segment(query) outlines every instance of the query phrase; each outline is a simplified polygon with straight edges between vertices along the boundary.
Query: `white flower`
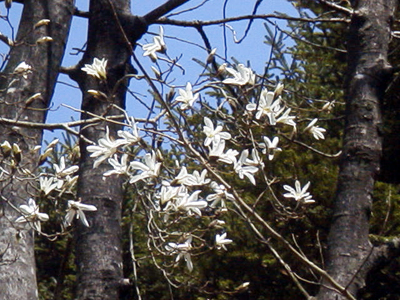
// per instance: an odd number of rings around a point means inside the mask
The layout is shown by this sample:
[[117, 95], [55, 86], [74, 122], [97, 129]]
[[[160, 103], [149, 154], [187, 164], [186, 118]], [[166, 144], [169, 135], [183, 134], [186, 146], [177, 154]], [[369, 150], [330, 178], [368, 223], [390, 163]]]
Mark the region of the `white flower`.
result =
[[208, 184], [211, 180], [212, 179], [206, 178], [205, 178], [207, 174], [207, 170], [205, 169], [200, 173], [199, 171], [195, 170], [192, 175], [191, 175], [186, 179], [185, 184], [188, 186], [200, 186]]
[[214, 126], [212, 122], [208, 117], [204, 117], [204, 121], [205, 125], [203, 128], [203, 132], [206, 134], [206, 138], [204, 142], [204, 146], [209, 146], [214, 140], [217, 144], [222, 139], [227, 140], [231, 139], [231, 135], [227, 132], [222, 132], [223, 127], [219, 124], [214, 130]]
[[258, 167], [259, 166], [263, 168], [264, 166], [264, 164], [259, 155], [257, 150], [255, 149], [254, 148], [251, 152], [252, 159], [250, 159], [247, 157], [245, 161], [245, 164], [249, 166], [254, 166]]
[[226, 207], [225, 203], [225, 199], [233, 201], [235, 199], [233, 195], [229, 193], [224, 185], [219, 185], [217, 182], [213, 181], [210, 186], [214, 191], [216, 193], [208, 195], [206, 198], [207, 201], [212, 201], [211, 205], [209, 206], [213, 208], [215, 207], [220, 203], [221, 203], [221, 207]]
[[76, 214], [76, 218], [81, 220], [84, 226], [89, 227], [89, 224], [84, 213], [84, 211], [97, 211], [97, 208], [93, 205], [84, 204], [78, 201], [68, 200], [68, 206], [67, 213], [65, 217], [65, 221], [64, 222], [66, 226], [70, 226]]
[[179, 193], [180, 187], [174, 187], [167, 185], [163, 185], [160, 192], [156, 197], [160, 200], [160, 204], [162, 205], [172, 200], [177, 197], [178, 193]]
[[138, 175], [136, 175], [132, 176], [129, 182], [132, 183], [148, 178], [153, 178], [158, 176], [161, 165], [161, 163], [157, 163], [156, 160], [156, 156], [153, 150], [151, 153], [146, 153], [144, 158], [145, 164], [138, 162], [134, 161], [130, 163], [130, 167], [135, 170], [138, 170], [143, 171]]
[[164, 41], [164, 31], [162, 26], [159, 27], [160, 31], [159, 36], [157, 36], [153, 37], [153, 43], [150, 43], [142, 46], [142, 48], [145, 52], [144, 51], [143, 56], [150, 56], [150, 57], [154, 63], [158, 58], [156, 52], [165, 53], [166, 49], [166, 45]]
[[207, 184], [211, 181], [210, 180], [205, 178], [207, 174], [207, 170], [203, 170], [201, 174], [196, 170], [192, 174], [188, 174], [187, 170], [185, 166], [183, 166], [180, 172], [175, 179], [174, 182], [188, 186], [199, 186]]
[[215, 237], [215, 241], [217, 249], [221, 249], [227, 250], [226, 246], [227, 244], [231, 244], [233, 241], [230, 239], [228, 239], [226, 238], [227, 234], [226, 232], [221, 235], [217, 234]]
[[274, 101], [275, 95], [275, 93], [273, 92], [268, 91], [267, 89], [263, 89], [261, 93], [260, 98], [258, 103], [250, 103], [246, 105], [246, 109], [249, 111], [255, 111], [257, 108], [256, 119], [260, 119], [264, 114], [268, 117], [270, 126], [271, 125], [275, 125], [276, 123], [276, 117], [279, 112], [281, 108], [280, 106], [280, 102], [281, 102], [279, 98]]
[[226, 71], [231, 74], [234, 78], [228, 78], [222, 81], [225, 84], [237, 85], [242, 86], [248, 84], [254, 85], [255, 83], [255, 75], [251, 69], [246, 67], [242, 64], [237, 65], [237, 72], [235, 69], [231, 68], [226, 68]]
[[125, 140], [127, 145], [133, 145], [137, 144], [140, 140], [141, 139], [139, 133], [138, 128], [137, 130], [137, 125], [133, 117], [131, 117], [131, 119], [129, 122], [130, 127], [132, 131], [132, 133], [128, 131], [123, 130], [119, 130], [117, 134], [118, 134], [118, 136]]
[[219, 162], [223, 162], [228, 164], [232, 164], [236, 162], [236, 156], [240, 153], [236, 150], [228, 149], [225, 154], [224, 152], [223, 154], [225, 147], [225, 140], [222, 139], [218, 141], [212, 141], [211, 148], [209, 145], [210, 154], [209, 152], [210, 157], [216, 157]]
[[99, 139], [98, 141], [98, 145], [93, 145], [87, 146], [87, 151], [90, 152], [94, 152], [89, 156], [92, 157], [97, 157], [97, 158], [94, 162], [94, 163], [93, 167], [96, 168], [105, 160], [115, 154], [118, 148], [119, 147], [126, 144], [128, 142], [124, 139], [111, 140], [110, 136], [109, 135], [109, 129], [107, 125], [106, 129], [106, 133], [105, 137]]
[[26, 80], [29, 73], [32, 73], [32, 67], [29, 65], [24, 61], [23, 61], [15, 68], [13, 73], [18, 75], [22, 75]]
[[[296, 128], [296, 124], [294, 120], [295, 118], [295, 116], [289, 116], [289, 114], [291, 110], [289, 107], [276, 121], [276, 123], [281, 123], [292, 126], [292, 127]], [[285, 109], [283, 107], [280, 112], [281, 112]]]
[[256, 166], [252, 165], [247, 165], [249, 151], [246, 149], [247, 150], [243, 150], [240, 156], [239, 161], [235, 162], [234, 167], [235, 172], [238, 174], [240, 179], [243, 179], [245, 175], [250, 181], [252, 184], [256, 185], [254, 174], [258, 172], [258, 168]]
[[316, 118], [312, 120], [304, 130], [304, 132], [309, 131], [313, 136], [316, 140], [323, 139], [325, 139], [324, 134], [322, 133], [326, 132], [326, 129], [320, 127], [314, 126], [318, 120], [317, 118]]
[[200, 216], [201, 216], [201, 210], [199, 209], [207, 207], [207, 202], [203, 200], [198, 200], [198, 197], [201, 192], [201, 190], [197, 190], [190, 195], [186, 192], [179, 195], [178, 194], [179, 197], [174, 205], [176, 210], [182, 210], [186, 212], [190, 215], [191, 215], [191, 211], [192, 212]]
[[276, 87], [274, 92], [275, 96], [276, 97], [280, 96], [282, 93], [284, 88], [284, 84], [280, 83], [278, 83], [277, 87]]
[[27, 222], [31, 224], [34, 229], [39, 232], [41, 232], [41, 221], [47, 221], [49, 218], [48, 214], [39, 212], [39, 208], [34, 201], [31, 197], [28, 201], [28, 205], [20, 205], [19, 209], [22, 214], [23, 215], [19, 217], [14, 221], [18, 223], [23, 223]]
[[80, 69], [85, 72], [89, 75], [97, 78], [101, 80], [106, 80], [107, 77], [106, 72], [107, 61], [104, 57], [103, 59], [94, 58], [93, 63], [91, 64], [84, 64], [86, 65]]
[[70, 167], [66, 168], [65, 159], [64, 155], [60, 160], [60, 164], [59, 165], [55, 164], [53, 164], [53, 167], [55, 171], [57, 178], [56, 177], [57, 183], [57, 188], [60, 189], [64, 183], [65, 178], [73, 174], [79, 170], [79, 166], [74, 165]]
[[189, 237], [184, 243], [180, 244], [172, 243], [172, 242], [165, 246], [166, 250], [170, 252], [172, 254], [178, 254], [175, 260], [175, 262], [179, 262], [182, 257], [183, 257], [186, 262], [187, 268], [191, 273], [193, 269], [193, 265], [189, 251], [190, 251], [192, 247], [191, 244], [192, 240], [192, 236], [189, 236]]
[[284, 185], [283, 187], [286, 191], [290, 192], [283, 195], [283, 196], [287, 198], [293, 198], [298, 202], [302, 202], [306, 204], [315, 202], [310, 194], [307, 190], [310, 186], [310, 182], [308, 182], [302, 189], [300, 183], [297, 179], [295, 185], [295, 189], [288, 185]]
[[115, 169], [107, 171], [102, 175], [105, 176], [105, 177], [113, 175], [113, 174], [122, 175], [124, 174], [129, 175], [129, 167], [127, 163], [128, 155], [126, 153], [121, 156], [121, 161], [119, 162], [117, 154], [116, 156], [115, 154], [113, 158], [109, 158], [108, 161], [113, 167]]
[[197, 93], [193, 95], [192, 86], [190, 82], [188, 82], [185, 90], [181, 89], [178, 90], [178, 91], [180, 95], [176, 99], [176, 101], [184, 103], [180, 106], [181, 111], [182, 110], [186, 110], [192, 107], [194, 103], [199, 97], [199, 93]]
[[41, 177], [39, 178], [40, 186], [40, 190], [44, 192], [45, 195], [47, 195], [53, 190], [58, 187], [58, 182], [56, 181], [55, 183], [54, 179], [56, 178], [52, 177]]
[[323, 111], [325, 111], [330, 112], [333, 108], [335, 106], [335, 102], [337, 101], [334, 100], [332, 101], [326, 101], [326, 102], [321, 109]]
[[263, 150], [262, 149], [263, 154], [266, 154], [268, 151], [268, 159], [271, 160], [273, 159], [276, 152], [282, 151], [282, 149], [278, 147], [279, 139], [279, 137], [274, 137], [272, 141], [267, 137], [265, 136], [262, 138], [264, 139], [264, 143], [260, 143], [259, 145]]

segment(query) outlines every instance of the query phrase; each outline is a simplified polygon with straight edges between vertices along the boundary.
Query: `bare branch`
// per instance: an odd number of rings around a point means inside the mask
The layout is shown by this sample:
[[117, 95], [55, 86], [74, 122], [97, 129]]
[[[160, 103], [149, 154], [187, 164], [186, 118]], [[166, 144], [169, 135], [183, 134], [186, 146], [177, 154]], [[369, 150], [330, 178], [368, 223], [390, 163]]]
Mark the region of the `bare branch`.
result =
[[204, 26], [219, 25], [225, 23], [241, 21], [245, 20], [260, 19], [262, 20], [273, 19], [296, 21], [315, 23], [325, 23], [329, 22], [340, 23], [348, 23], [351, 21], [347, 18], [314, 18], [292, 17], [284, 15], [268, 14], [262, 15], [247, 15], [234, 17], [208, 21], [200, 21], [198, 20], [194, 21], [174, 20], [165, 18], [161, 18], [153, 23], [160, 24], [164, 24], [188, 27]]
[[190, 0], [169, 0], [169, 1], [158, 7], [144, 16], [144, 20], [145, 19], [147, 24], [157, 23], [156, 21], [161, 17], [167, 13], [168, 13], [176, 8], [189, 1]]

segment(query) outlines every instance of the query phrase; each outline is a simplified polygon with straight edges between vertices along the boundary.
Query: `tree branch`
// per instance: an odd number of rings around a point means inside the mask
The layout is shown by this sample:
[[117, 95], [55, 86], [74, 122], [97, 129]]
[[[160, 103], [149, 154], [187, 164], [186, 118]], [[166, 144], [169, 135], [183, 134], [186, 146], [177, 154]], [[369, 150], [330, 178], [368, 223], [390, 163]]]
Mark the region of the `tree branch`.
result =
[[171, 0], [153, 10], [144, 16], [144, 20], [145, 19], [147, 24], [151, 24], [156, 23], [156, 22], [159, 18], [185, 3], [189, 1], [190, 0]]

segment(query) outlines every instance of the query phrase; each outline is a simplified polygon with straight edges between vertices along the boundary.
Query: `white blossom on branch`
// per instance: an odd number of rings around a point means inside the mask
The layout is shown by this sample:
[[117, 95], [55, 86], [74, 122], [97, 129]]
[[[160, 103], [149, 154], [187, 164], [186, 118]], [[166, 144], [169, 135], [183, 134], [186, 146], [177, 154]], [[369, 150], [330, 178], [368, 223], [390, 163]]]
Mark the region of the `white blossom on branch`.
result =
[[68, 206], [67, 213], [65, 217], [64, 223], [67, 227], [71, 225], [74, 218], [76, 215], [76, 218], [81, 220], [82, 224], [87, 227], [89, 227], [90, 226], [88, 222], [84, 213], [84, 211], [97, 211], [97, 208], [93, 205], [84, 204], [79, 201], [68, 200]]
[[310, 132], [316, 140], [323, 139], [325, 139], [324, 132], [326, 132], [326, 129], [316, 126], [315, 125], [318, 120], [317, 117], [310, 122], [304, 130], [304, 132]]
[[266, 89], [263, 89], [260, 96], [258, 103], [250, 103], [246, 105], [246, 110], [251, 112], [257, 110], [255, 118], [258, 119], [265, 115], [268, 117], [269, 123], [271, 125], [276, 125], [276, 118], [281, 108], [280, 104], [281, 100], [279, 98], [274, 101], [275, 93], [271, 92]]
[[197, 93], [193, 94], [192, 87], [191, 83], [189, 81], [186, 85], [186, 89], [179, 89], [178, 91], [180, 95], [176, 99], [177, 102], [182, 102], [182, 104], [180, 107], [181, 110], [186, 110], [193, 107], [194, 102], [199, 98], [199, 93]]
[[192, 236], [189, 236], [184, 243], [179, 244], [171, 242], [169, 243], [165, 246], [166, 250], [170, 252], [171, 256], [173, 254], [177, 254], [177, 256], [175, 260], [175, 262], [179, 262], [182, 257], [185, 261], [189, 272], [193, 272], [193, 264], [191, 258], [190, 251], [192, 248], [191, 244], [192, 240]]
[[105, 160], [114, 155], [119, 147], [126, 144], [128, 142], [124, 139], [122, 139], [112, 140], [109, 135], [109, 129], [107, 125], [106, 129], [106, 133], [105, 137], [99, 139], [98, 141], [98, 145], [91, 145], [87, 146], [87, 151], [92, 153], [89, 157], [94, 157], [98, 158], [94, 161], [94, 163], [93, 167], [96, 168]]
[[226, 251], [227, 251], [226, 245], [231, 244], [233, 241], [230, 239], [228, 239], [226, 238], [227, 234], [226, 232], [220, 235], [218, 233], [215, 237], [215, 241], [216, 247], [218, 250], [222, 248], [223, 249]]
[[236, 85], [242, 86], [247, 84], [254, 85], [255, 83], [255, 75], [253, 71], [249, 68], [245, 67], [242, 63], [237, 66], [237, 70], [227, 67], [226, 70], [233, 77], [223, 80], [224, 85], [225, 84]]
[[271, 140], [267, 137], [265, 136], [263, 137], [264, 143], [259, 143], [260, 148], [262, 148], [263, 155], [268, 153], [268, 159], [272, 161], [276, 152], [282, 151], [282, 149], [278, 147], [279, 139], [279, 137], [274, 137], [271, 142]]
[[204, 146], [209, 146], [214, 140], [217, 144], [221, 139], [226, 140], [227, 140], [231, 139], [231, 135], [227, 132], [222, 132], [223, 128], [223, 126], [219, 125], [215, 128], [214, 129], [214, 125], [212, 122], [208, 117], [204, 117], [204, 121], [205, 125], [203, 129], [204, 134], [205, 132], [206, 138], [204, 142]]
[[283, 196], [287, 198], [293, 198], [295, 201], [300, 202], [306, 204], [314, 203], [315, 201], [310, 194], [307, 190], [310, 186], [310, 182], [309, 182], [302, 188], [300, 183], [297, 179], [295, 182], [295, 188], [292, 187], [288, 185], [284, 185], [283, 187], [286, 191], [290, 192], [283, 195]]
[[157, 162], [156, 155], [153, 150], [151, 153], [146, 153], [144, 159], [144, 163], [135, 161], [131, 162], [130, 165], [131, 169], [136, 170], [142, 171], [140, 174], [132, 176], [129, 181], [130, 183], [134, 183], [140, 180], [143, 180], [147, 178], [154, 178], [158, 176], [160, 171], [161, 163]]
[[156, 52], [163, 53], [165, 53], [166, 49], [166, 45], [164, 41], [164, 30], [162, 26], [160, 26], [159, 29], [159, 35], [154, 37], [153, 38], [153, 43], [150, 43], [142, 46], [142, 48], [145, 52], [144, 51], [143, 56], [148, 56], [153, 60], [151, 61], [156, 62], [158, 58]]
[[89, 75], [97, 78], [101, 80], [105, 80], [107, 79], [106, 68], [107, 64], [107, 60], [105, 58], [101, 59], [95, 58], [94, 59], [92, 64], [84, 64], [86, 65], [80, 69]]
[[15, 222], [20, 223], [30, 223], [33, 228], [40, 233], [41, 231], [41, 224], [40, 222], [44, 221], [48, 221], [49, 217], [48, 214], [39, 212], [39, 208], [34, 200], [35, 199], [30, 198], [28, 201], [28, 205], [23, 204], [19, 206], [19, 209], [22, 214], [22, 216], [18, 217], [15, 221]]

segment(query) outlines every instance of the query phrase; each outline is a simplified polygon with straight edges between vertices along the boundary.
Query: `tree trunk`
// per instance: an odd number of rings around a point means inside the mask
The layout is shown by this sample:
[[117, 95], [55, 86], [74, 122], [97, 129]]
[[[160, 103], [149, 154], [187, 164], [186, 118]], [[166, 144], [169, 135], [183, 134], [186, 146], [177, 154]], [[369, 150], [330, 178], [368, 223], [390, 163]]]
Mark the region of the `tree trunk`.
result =
[[[368, 258], [372, 249], [368, 238], [369, 230], [369, 222], [375, 177], [378, 173], [382, 147], [382, 140], [380, 130], [381, 120], [380, 105], [383, 101], [384, 93], [392, 72], [387, 59], [390, 29], [397, 1], [393, 0], [360, 0], [355, 3], [348, 38], [348, 62], [346, 100], [346, 120], [343, 149], [332, 221], [328, 242], [327, 271], [333, 278], [355, 296], [357, 292], [365, 283], [365, 277], [370, 265]], [[317, 297], [322, 300], [335, 299], [345, 299], [345, 297], [328, 288], [322, 287]]]
[[[122, 270], [121, 228], [122, 182], [118, 177], [111, 176], [103, 180], [103, 173], [111, 168], [106, 161], [93, 169], [94, 160], [85, 148], [89, 145], [82, 139], [80, 145], [81, 152], [80, 175], [78, 182], [78, 197], [83, 203], [97, 206], [97, 212], [88, 213], [89, 228], [80, 224], [76, 233], [77, 293], [77, 299], [81, 300], [88, 299], [114, 300], [119, 298], [119, 291], [123, 275]], [[122, 78], [127, 74], [133, 72], [129, 61], [132, 49], [126, 40], [126, 36], [138, 38], [145, 32], [145, 28], [134, 28], [130, 27], [128, 32], [123, 33], [122, 28], [130, 18], [130, 0], [91, 0], [90, 5], [90, 13], [87, 48], [83, 58], [76, 71], [72, 76], [78, 83], [83, 94], [82, 110], [101, 116], [109, 116], [123, 113], [112, 106], [113, 104], [125, 108], [125, 99], [128, 80]], [[81, 128], [81, 134], [88, 139], [97, 143], [100, 137], [104, 137], [108, 125], [110, 137], [115, 138], [119, 126], [104, 122], [95, 125]], [[107, 81], [103, 82], [82, 72], [81, 67], [85, 64], [92, 64], [94, 58], [107, 59]], [[90, 89], [97, 90], [107, 95], [108, 99], [98, 99], [86, 92]], [[92, 117], [82, 112], [81, 119]]]
[[[51, 0], [47, 1], [25, 0], [15, 46], [10, 50], [10, 59], [0, 79], [1, 100], [0, 105], [0, 116], [11, 119], [35, 122], [44, 122], [47, 108], [52, 96], [68, 35], [72, 15], [74, 8], [72, 0]], [[25, 300], [38, 299], [34, 251], [34, 231], [28, 226], [22, 229], [16, 227], [15, 219], [20, 216], [11, 206], [18, 207], [22, 204], [27, 204], [27, 200], [35, 195], [33, 176], [14, 171], [3, 162], [2, 167], [10, 172], [11, 176], [2, 175], [0, 186], [1, 201], [0, 226], [0, 253], [2, 254], [0, 264], [0, 293], [2, 299]], [[0, 124], [0, 140], [18, 144], [22, 151], [23, 158], [19, 166], [32, 172], [37, 168], [38, 155], [28, 151], [42, 143], [42, 130], [38, 129]], [[15, 68], [23, 61], [31, 66], [32, 72], [25, 77], [13, 73]], [[50, 25], [34, 28], [34, 24], [43, 19], [50, 19]], [[37, 39], [47, 36], [54, 38], [52, 42], [36, 44]], [[27, 99], [37, 93], [41, 93], [40, 97], [30, 103], [26, 103]]]

